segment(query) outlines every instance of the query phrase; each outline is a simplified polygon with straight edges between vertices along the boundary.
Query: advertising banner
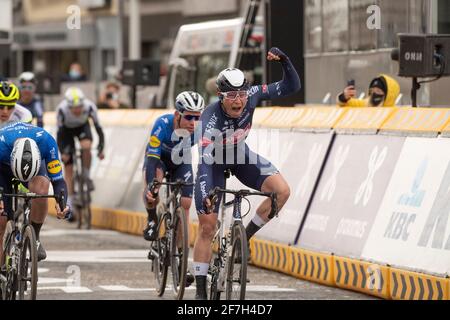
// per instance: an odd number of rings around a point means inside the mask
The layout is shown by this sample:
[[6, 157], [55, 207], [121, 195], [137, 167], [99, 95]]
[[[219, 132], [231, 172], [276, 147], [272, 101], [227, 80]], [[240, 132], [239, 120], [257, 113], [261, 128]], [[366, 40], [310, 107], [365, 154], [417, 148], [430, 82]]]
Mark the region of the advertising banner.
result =
[[299, 240], [298, 247], [324, 252], [332, 252], [338, 255], [349, 257], [360, 257], [364, 245], [395, 166], [405, 139], [401, 137], [377, 136], [362, 136], [338, 135], [336, 139], [328, 161]]
[[441, 276], [450, 275], [450, 151], [450, 140], [443, 139], [407, 138], [402, 152], [396, 167], [375, 221], [363, 251], [363, 258], [382, 263], [386, 263], [396, 267], [436, 274]]

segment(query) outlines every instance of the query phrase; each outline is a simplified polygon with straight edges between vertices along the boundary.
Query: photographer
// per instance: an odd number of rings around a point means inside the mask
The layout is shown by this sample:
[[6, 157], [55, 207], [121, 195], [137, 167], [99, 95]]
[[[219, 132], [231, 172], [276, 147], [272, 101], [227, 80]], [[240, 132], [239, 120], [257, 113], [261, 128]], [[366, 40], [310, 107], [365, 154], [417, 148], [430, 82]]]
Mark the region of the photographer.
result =
[[113, 82], [109, 82], [106, 86], [105, 90], [101, 95], [97, 104], [99, 109], [113, 109], [111, 110], [120, 109], [125, 109], [129, 108], [128, 106], [121, 102], [120, 101], [119, 96], [120, 88], [119, 84]]
[[356, 94], [355, 84], [350, 81], [348, 85], [338, 97], [337, 102], [340, 107], [393, 107], [400, 93], [400, 85], [396, 80], [386, 75], [382, 75], [372, 80], [369, 86], [368, 99], [359, 99], [355, 98]]

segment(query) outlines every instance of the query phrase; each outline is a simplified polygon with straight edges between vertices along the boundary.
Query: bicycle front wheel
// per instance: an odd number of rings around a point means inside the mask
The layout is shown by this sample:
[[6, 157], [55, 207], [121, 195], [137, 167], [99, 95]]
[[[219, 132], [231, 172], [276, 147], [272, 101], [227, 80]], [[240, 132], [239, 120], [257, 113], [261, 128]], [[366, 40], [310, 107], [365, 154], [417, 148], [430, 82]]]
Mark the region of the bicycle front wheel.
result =
[[189, 236], [188, 233], [188, 224], [186, 215], [181, 208], [177, 208], [175, 212], [176, 220], [171, 233], [171, 251], [170, 255], [171, 259], [170, 263], [172, 270], [173, 290], [175, 299], [182, 300], [183, 298], [186, 285], [186, 275], [188, 267], [189, 248], [188, 241]]
[[159, 297], [163, 296], [165, 289], [167, 280], [169, 259], [168, 258], [168, 249], [167, 226], [167, 220], [163, 214], [160, 218], [164, 220], [161, 221], [158, 227], [158, 239], [152, 243], [152, 249], [157, 253], [153, 260], [153, 269], [157, 286], [156, 290]]
[[232, 238], [231, 242], [232, 248], [231, 256], [229, 256], [226, 284], [226, 300], [245, 300], [247, 277], [247, 272], [248, 250], [246, 232], [242, 222], [235, 223], [232, 228]]
[[23, 245], [21, 250], [19, 268], [19, 274], [18, 278], [19, 282], [19, 300], [36, 300], [37, 293], [38, 271], [37, 251], [36, 242], [36, 238], [34, 230], [31, 226], [27, 225], [23, 233]]
[[14, 232], [14, 222], [11, 220], [7, 222], [4, 235], [3, 240], [3, 249], [4, 265], [6, 272], [4, 280], [1, 284], [1, 300], [16, 300], [17, 282], [17, 278], [16, 273], [12, 264], [14, 259], [11, 255], [15, 255], [14, 243], [16, 235], [18, 231]]

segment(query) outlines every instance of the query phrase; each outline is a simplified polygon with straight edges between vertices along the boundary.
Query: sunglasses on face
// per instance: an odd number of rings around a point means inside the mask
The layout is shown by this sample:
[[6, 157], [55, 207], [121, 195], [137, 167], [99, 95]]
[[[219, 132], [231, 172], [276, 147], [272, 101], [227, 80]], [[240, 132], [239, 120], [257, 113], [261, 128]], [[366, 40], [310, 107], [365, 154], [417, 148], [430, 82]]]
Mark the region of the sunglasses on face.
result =
[[199, 121], [200, 117], [201, 116], [193, 115], [183, 115], [183, 118], [188, 121]]
[[6, 108], [8, 111], [14, 109], [15, 107], [16, 106], [6, 105], [0, 105], [0, 110], [4, 110]]
[[248, 91], [229, 91], [231, 92], [227, 92], [221, 93], [222, 96], [227, 99], [234, 100], [238, 97], [241, 99], [244, 99], [248, 97]]
[[33, 85], [20, 85], [19, 88], [20, 90], [27, 91], [33, 91], [35, 90], [35, 86]]

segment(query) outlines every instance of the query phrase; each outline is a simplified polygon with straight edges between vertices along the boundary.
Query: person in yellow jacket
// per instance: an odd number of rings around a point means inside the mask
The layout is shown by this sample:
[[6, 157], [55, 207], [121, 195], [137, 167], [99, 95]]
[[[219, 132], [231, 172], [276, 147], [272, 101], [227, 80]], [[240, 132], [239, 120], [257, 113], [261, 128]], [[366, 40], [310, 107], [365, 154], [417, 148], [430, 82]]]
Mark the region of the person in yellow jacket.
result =
[[356, 93], [355, 86], [351, 85], [345, 88], [343, 93], [338, 96], [337, 102], [340, 107], [393, 107], [400, 93], [400, 84], [393, 78], [383, 74], [371, 81], [369, 88], [369, 97], [365, 99], [355, 99]]

